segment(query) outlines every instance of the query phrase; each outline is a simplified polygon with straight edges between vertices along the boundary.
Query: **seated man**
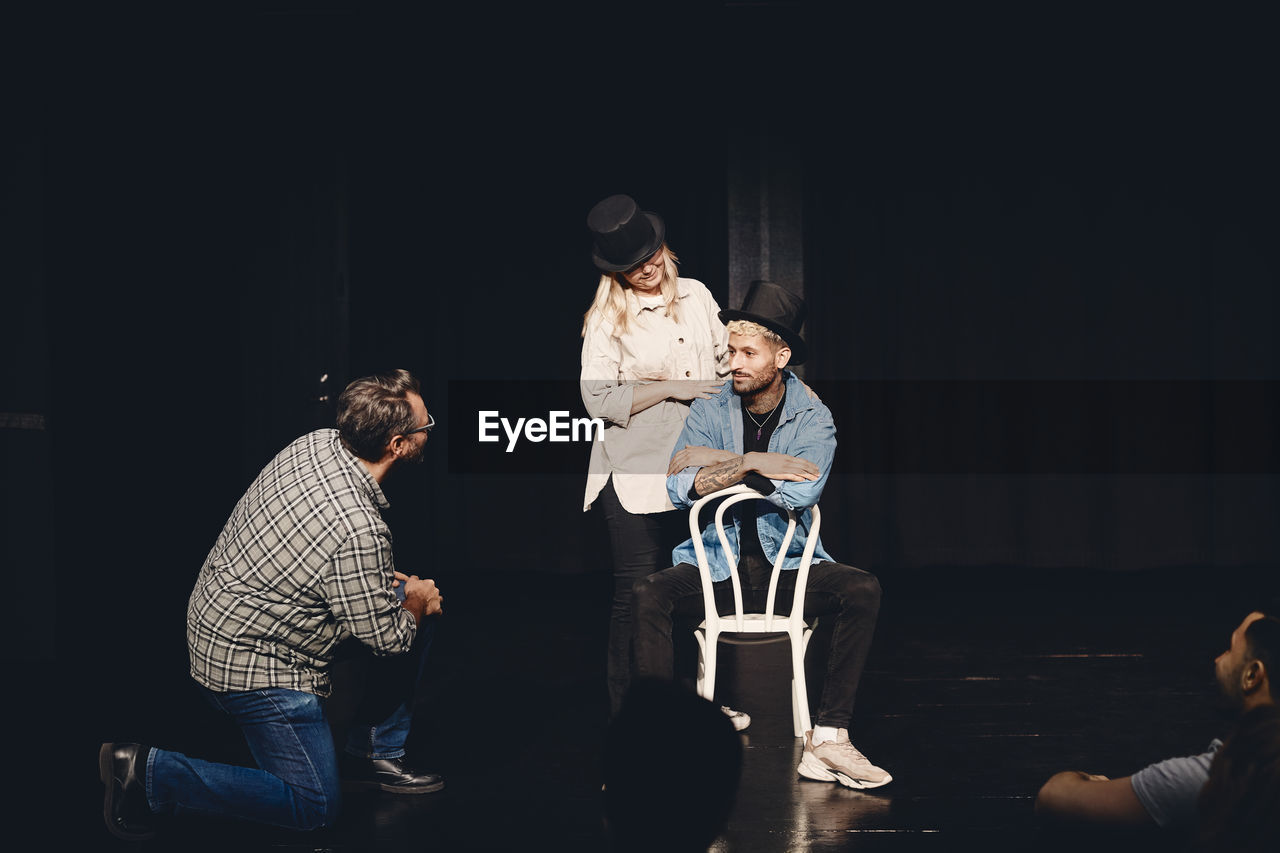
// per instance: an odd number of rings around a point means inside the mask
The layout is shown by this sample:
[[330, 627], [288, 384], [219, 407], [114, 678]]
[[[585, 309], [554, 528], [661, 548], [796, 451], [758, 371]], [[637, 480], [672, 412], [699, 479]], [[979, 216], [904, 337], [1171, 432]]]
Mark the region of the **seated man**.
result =
[[442, 598], [433, 582], [395, 572], [390, 535], [380, 511], [389, 505], [380, 485], [393, 469], [420, 461], [433, 420], [425, 408], [416, 378], [404, 370], [352, 381], [338, 400], [337, 429], [321, 429], [296, 439], [265, 467], [235, 507], [199, 573], [187, 608], [187, 638], [192, 674], [204, 698], [239, 724], [258, 767], [245, 767], [216, 763], [134, 743], [103, 743], [99, 753], [100, 777], [105, 786], [104, 817], [110, 832], [129, 841], [154, 836], [156, 816], [189, 814], [235, 818], [299, 830], [333, 824], [339, 810], [340, 769], [322, 700], [330, 691], [329, 666], [341, 642], [351, 637], [408, 671], [398, 683], [370, 685], [385, 718], [366, 719], [350, 733], [341, 784], [407, 794], [429, 793], [444, 787], [439, 775], [413, 772], [402, 762], [412, 714], [412, 696], [431, 634], [429, 617], [442, 611]]
[[[1168, 759], [1151, 765], [1132, 775], [1114, 779], [1078, 771], [1061, 771], [1050, 778], [1039, 790], [1035, 806], [1037, 815], [1047, 821], [1085, 826], [1154, 827], [1193, 832], [1199, 823], [1197, 800], [1209, 776], [1211, 763], [1222, 741], [1214, 739], [1204, 754]], [[1215, 659], [1215, 674], [1222, 696], [1234, 711], [1243, 713], [1276, 700], [1268, 675], [1280, 655], [1280, 620], [1257, 611], [1249, 613], [1231, 635], [1230, 647]]]
[[[804, 301], [774, 283], [754, 282], [742, 310], [719, 312], [728, 329], [733, 384], [708, 399], [695, 399], [668, 469], [667, 490], [675, 506], [688, 508], [700, 497], [742, 482], [769, 496], [767, 500], [743, 502], [732, 507], [734, 526], [726, 531], [732, 548], [740, 551], [739, 574], [744, 590], [762, 610], [772, 566], [787, 526], [786, 508], [804, 510], [818, 502], [837, 448], [831, 411], [785, 366], [803, 361], [807, 349], [798, 331], [803, 321]], [[805, 596], [805, 616], [835, 613], [831, 653], [813, 730], [805, 734], [804, 756], [797, 772], [810, 780], [835, 781], [852, 788], [873, 788], [890, 782], [892, 776], [866, 759], [849, 741], [848, 732], [856, 691], [870, 648], [880, 601], [880, 585], [871, 573], [835, 562], [817, 541]], [[674, 566], [640, 580], [635, 584], [636, 668], [640, 676], [673, 678], [672, 616], [702, 614], [704, 605], [693, 542], [688, 539], [673, 552]], [[711, 522], [703, 534], [720, 612], [733, 612], [730, 569]], [[803, 511], [785, 562], [776, 602], [790, 602], [800, 557], [805, 547], [810, 513]]]

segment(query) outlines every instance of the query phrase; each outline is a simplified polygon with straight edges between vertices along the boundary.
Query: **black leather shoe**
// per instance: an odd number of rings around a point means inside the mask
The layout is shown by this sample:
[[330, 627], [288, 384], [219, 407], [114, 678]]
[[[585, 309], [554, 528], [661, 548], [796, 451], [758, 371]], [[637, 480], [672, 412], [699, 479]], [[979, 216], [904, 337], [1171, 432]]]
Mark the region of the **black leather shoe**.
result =
[[443, 776], [431, 773], [416, 773], [405, 766], [403, 758], [391, 759], [364, 759], [343, 755], [342, 786], [348, 790], [364, 790], [375, 789], [396, 794], [423, 794], [437, 792], [444, 788]]
[[105, 788], [103, 816], [108, 829], [114, 835], [127, 841], [142, 841], [152, 839], [156, 834], [152, 813], [147, 805], [145, 784], [146, 764], [149, 748], [135, 743], [104, 743], [99, 750], [99, 774]]

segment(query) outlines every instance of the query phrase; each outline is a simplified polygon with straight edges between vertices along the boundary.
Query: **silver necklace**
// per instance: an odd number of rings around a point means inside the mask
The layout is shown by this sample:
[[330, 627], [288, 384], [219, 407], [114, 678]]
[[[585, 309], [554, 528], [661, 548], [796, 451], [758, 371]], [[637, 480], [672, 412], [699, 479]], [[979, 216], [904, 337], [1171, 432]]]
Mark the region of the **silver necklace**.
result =
[[751, 411], [744, 405], [744, 410], [756, 425], [757, 429], [755, 438], [758, 442], [761, 438], [763, 427], [769, 420], [780, 405], [782, 401], [780, 398], [778, 402], [775, 406], [765, 417], [762, 421], [757, 421]]

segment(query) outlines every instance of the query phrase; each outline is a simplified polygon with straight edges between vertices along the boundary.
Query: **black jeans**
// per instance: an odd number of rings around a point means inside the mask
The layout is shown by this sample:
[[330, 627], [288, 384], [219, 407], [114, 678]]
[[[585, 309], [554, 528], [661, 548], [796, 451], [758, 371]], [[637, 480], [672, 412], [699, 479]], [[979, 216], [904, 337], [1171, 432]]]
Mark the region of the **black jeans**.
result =
[[[848, 728], [858, 684], [867, 659], [878, 614], [881, 595], [880, 583], [872, 573], [856, 568], [826, 561], [811, 564], [804, 604], [806, 618], [835, 614], [827, 671], [814, 725]], [[701, 581], [697, 567], [684, 563], [638, 580], [634, 590], [636, 668], [639, 676], [673, 679], [673, 616], [697, 616], [705, 613]], [[766, 601], [770, 568], [763, 558], [747, 556], [739, 569], [746, 608], [762, 612]], [[785, 570], [780, 575], [774, 613], [790, 613], [797, 572]], [[734, 613], [732, 586], [728, 579], [714, 584], [715, 601], [721, 615]]]
[[606, 675], [611, 717], [617, 714], [630, 683], [632, 667], [632, 591], [636, 581], [670, 565], [672, 549], [688, 536], [686, 512], [676, 511], [648, 514], [634, 514], [623, 508], [617, 497], [611, 477], [599, 495], [608, 527], [614, 564], [614, 589], [609, 630]]

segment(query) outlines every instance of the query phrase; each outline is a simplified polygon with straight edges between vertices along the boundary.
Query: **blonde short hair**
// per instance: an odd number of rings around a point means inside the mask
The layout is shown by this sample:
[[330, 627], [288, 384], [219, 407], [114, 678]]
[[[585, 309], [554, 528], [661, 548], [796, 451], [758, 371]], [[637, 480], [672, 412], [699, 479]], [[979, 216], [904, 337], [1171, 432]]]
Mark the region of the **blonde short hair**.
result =
[[760, 336], [774, 344], [776, 348], [782, 346], [790, 347], [783, 338], [769, 328], [749, 320], [735, 319], [729, 321], [726, 325], [727, 331], [732, 334], [738, 334], [744, 336]]

